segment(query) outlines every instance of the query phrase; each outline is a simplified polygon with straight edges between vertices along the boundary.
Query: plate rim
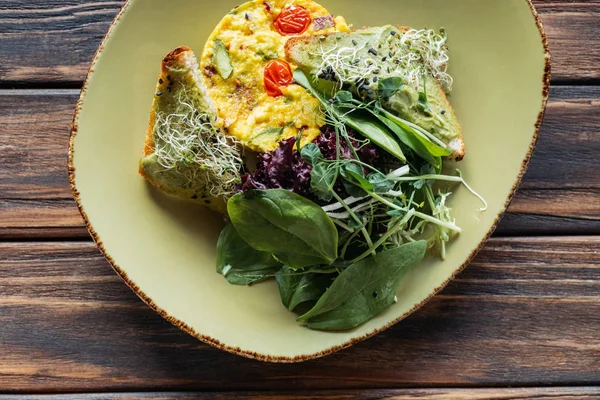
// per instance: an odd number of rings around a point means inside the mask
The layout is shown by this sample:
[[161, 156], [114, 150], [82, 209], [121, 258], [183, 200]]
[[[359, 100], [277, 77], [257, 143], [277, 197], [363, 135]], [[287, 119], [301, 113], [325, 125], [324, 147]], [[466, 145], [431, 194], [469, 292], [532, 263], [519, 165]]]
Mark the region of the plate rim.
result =
[[74, 165], [74, 143], [79, 130], [78, 124], [80, 112], [84, 101], [90, 80], [97, 62], [102, 54], [105, 45], [119, 21], [127, 11], [134, 0], [127, 0], [111, 23], [98, 48], [95, 53], [87, 73], [85, 81], [76, 105], [69, 139], [68, 158], [68, 174], [70, 187], [78, 209], [93, 240], [105, 258], [117, 274], [137, 296], [153, 310], [173, 325], [197, 339], [209, 345], [224, 351], [247, 358], [265, 362], [278, 363], [295, 363], [308, 361], [326, 356], [348, 348], [372, 337], [390, 328], [406, 318], [425, 305], [462, 272], [472, 261], [493, 234], [515, 195], [529, 166], [533, 152], [538, 140], [541, 127], [547, 107], [551, 80], [551, 56], [547, 36], [538, 13], [531, 0], [524, 0], [528, 5], [535, 21], [541, 38], [545, 56], [541, 108], [534, 126], [535, 130], [528, 150], [523, 160], [518, 174], [505, 202], [488, 231], [462, 264], [453, 272], [452, 276], [436, 288], [422, 301], [411, 309], [392, 321], [364, 335], [315, 353], [297, 355], [292, 357], [266, 354], [245, 350], [240, 347], [231, 347], [212, 337], [197, 332], [183, 321], [170, 315], [153, 301], [128, 275], [116, 262], [105, 247], [101, 239], [93, 227], [81, 202], [80, 195], [76, 185], [76, 171]]

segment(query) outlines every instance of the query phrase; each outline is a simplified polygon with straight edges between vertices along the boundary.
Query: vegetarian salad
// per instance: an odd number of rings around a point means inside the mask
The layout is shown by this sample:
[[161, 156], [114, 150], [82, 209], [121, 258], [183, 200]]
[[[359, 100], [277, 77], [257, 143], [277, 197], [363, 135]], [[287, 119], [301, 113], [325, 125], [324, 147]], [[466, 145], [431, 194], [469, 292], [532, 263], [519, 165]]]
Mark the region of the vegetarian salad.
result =
[[283, 305], [298, 315], [298, 322], [311, 329], [330, 331], [349, 330], [364, 324], [394, 304], [401, 279], [431, 251], [445, 258], [449, 243], [460, 232], [447, 201], [460, 185], [481, 199], [484, 211], [488, 205], [465, 182], [459, 170], [448, 171], [447, 160], [460, 161], [466, 154], [460, 126], [447, 97], [454, 81], [447, 71], [449, 59], [446, 32], [393, 26], [371, 27], [353, 30], [342, 17], [336, 17], [312, 0], [255, 0], [233, 9], [217, 26], [210, 37], [199, 60], [190, 48], [180, 46], [165, 57], [157, 87], [139, 173], [164, 192], [197, 202], [225, 215], [227, 223], [217, 242], [217, 272], [233, 285], [250, 285], [272, 279], [278, 284]]

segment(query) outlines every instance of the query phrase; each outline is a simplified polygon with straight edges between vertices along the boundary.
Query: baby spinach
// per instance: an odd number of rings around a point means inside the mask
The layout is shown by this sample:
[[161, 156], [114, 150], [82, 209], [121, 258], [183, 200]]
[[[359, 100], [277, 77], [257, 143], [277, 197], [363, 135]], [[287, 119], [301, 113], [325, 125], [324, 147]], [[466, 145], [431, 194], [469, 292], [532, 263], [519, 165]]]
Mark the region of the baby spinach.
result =
[[284, 266], [276, 275], [276, 280], [279, 287], [282, 302], [290, 311], [294, 311], [299, 305], [309, 302], [316, 302], [322, 296], [333, 281], [331, 274], [299, 274], [289, 267]]
[[446, 148], [434, 143], [428, 139], [424, 137], [422, 133], [419, 132], [413, 127], [417, 125], [411, 124], [382, 108], [378, 108], [378, 111], [382, 113], [385, 117], [406, 132], [412, 135], [420, 141], [425, 147], [430, 154], [435, 157], [441, 157], [448, 156], [452, 154], [452, 150], [446, 147]]
[[228, 210], [230, 218], [241, 238], [257, 250], [272, 254], [284, 264], [295, 269], [300, 269], [319, 264], [331, 265], [338, 256], [338, 232], [332, 221], [322, 209], [315, 203], [297, 194], [284, 190], [256, 190], [236, 195], [228, 201]]
[[349, 330], [361, 325], [378, 315], [393, 304], [396, 293], [401, 280], [409, 270], [423, 259], [427, 248], [427, 241], [419, 241], [403, 245], [397, 248], [380, 253], [375, 256], [360, 261], [352, 265], [342, 272], [325, 293], [318, 301], [314, 308], [300, 317], [298, 321], [304, 323], [308, 328], [327, 331]]
[[340, 110], [338, 114], [343, 115], [341, 119], [345, 124], [361, 134], [366, 138], [376, 145], [380, 147], [404, 163], [407, 160], [398, 143], [389, 132], [386, 126], [376, 119], [371, 117], [367, 112], [360, 110], [356, 110], [349, 112], [344, 112]]
[[[357, 131], [372, 142], [403, 162], [406, 162], [406, 158], [403, 153], [399, 145], [384, 124], [374, 118], [370, 117], [368, 113], [360, 110], [353, 110], [349, 112], [336, 106], [331, 104], [321, 92], [314, 88], [308, 78], [302, 70], [298, 69], [294, 73], [294, 78], [295, 82], [302, 86], [320, 101], [325, 109], [336, 119]], [[351, 100], [351, 93], [343, 91], [338, 97], [338, 101], [347, 101]]]
[[[395, 133], [398, 138], [401, 142], [412, 150], [419, 156], [432, 165], [437, 168], [441, 168], [442, 162], [441, 156], [436, 154], [440, 153], [436, 147], [438, 146], [422, 138], [414, 131], [404, 129], [403, 127], [395, 123], [390, 119], [373, 111], [372, 114], [388, 127], [391, 131]], [[446, 151], [444, 154], [448, 155]]]
[[232, 224], [228, 224], [222, 231], [217, 244], [217, 272], [225, 277], [229, 283], [237, 285], [246, 285], [257, 282], [272, 276], [281, 268], [280, 263], [275, 260], [271, 254], [259, 251], [250, 246], [240, 237]]

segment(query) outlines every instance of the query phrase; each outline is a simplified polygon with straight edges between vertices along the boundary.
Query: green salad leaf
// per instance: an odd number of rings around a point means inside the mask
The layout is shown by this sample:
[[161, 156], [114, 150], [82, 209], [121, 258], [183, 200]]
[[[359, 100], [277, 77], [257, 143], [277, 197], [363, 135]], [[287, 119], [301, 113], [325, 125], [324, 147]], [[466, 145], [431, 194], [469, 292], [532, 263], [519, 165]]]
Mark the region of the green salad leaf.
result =
[[442, 165], [442, 159], [440, 153], [448, 154], [444, 149], [426, 140], [409, 128], [408, 130], [394, 122], [386, 116], [381, 115], [376, 112], [372, 111], [372, 114], [390, 129], [398, 138], [401, 142], [415, 152], [419, 156], [438, 169], [440, 169]]
[[397, 248], [383, 252], [358, 262], [345, 269], [310, 311], [298, 318], [298, 321], [303, 323], [310, 329], [329, 331], [348, 330], [361, 325], [378, 315], [393, 304], [397, 290], [402, 279], [409, 270], [424, 258], [427, 248], [427, 244], [424, 240], [403, 245]]
[[356, 110], [344, 113], [340, 109], [339, 111], [340, 115], [343, 115], [342, 119], [345, 123], [347, 125], [363, 135], [365, 137], [375, 144], [383, 149], [404, 163], [406, 159], [399, 144], [389, 132], [388, 128], [382, 123], [376, 119], [371, 117], [368, 112], [361, 110]]
[[301, 269], [315, 265], [331, 265], [338, 256], [338, 232], [334, 224], [321, 207], [306, 198], [286, 190], [256, 190], [239, 194], [231, 198], [228, 203], [228, 210], [230, 218], [241, 238], [257, 250], [272, 254], [285, 265], [295, 269]]
[[347, 161], [342, 167], [340, 171], [343, 178], [343, 184], [349, 195], [356, 197], [362, 197], [374, 190], [373, 184], [364, 178], [364, 171], [362, 167], [356, 164]]
[[386, 78], [379, 81], [377, 92], [378, 97], [382, 99], [389, 99], [401, 89], [403, 85], [403, 80], [399, 77], [389, 77], [391, 78]]
[[332, 274], [327, 274], [323, 275], [319, 274], [299, 274], [289, 267], [284, 266], [276, 275], [276, 280], [278, 284], [283, 305], [287, 307], [290, 311], [293, 311], [302, 304], [310, 302], [315, 302], [322, 296], [333, 281]]
[[386, 176], [379, 172], [375, 172], [368, 175], [367, 179], [371, 184], [375, 193], [387, 193], [395, 188], [396, 183], [388, 179]]
[[217, 272], [225, 277], [229, 283], [236, 285], [247, 285], [258, 282], [271, 277], [281, 268], [281, 264], [268, 253], [258, 251], [249, 245], [240, 237], [232, 224], [228, 224], [221, 233], [217, 245]]
[[[331, 104], [322, 93], [313, 87], [305, 73], [298, 68], [294, 73], [294, 80], [321, 101], [324, 108], [335, 115], [335, 117], [364, 136], [375, 144], [382, 148], [402, 162], [406, 162], [406, 158], [403, 153], [398, 143], [390, 133], [386, 126], [376, 119], [370, 118], [369, 113], [359, 110], [353, 110], [349, 111], [343, 110]], [[337, 94], [337, 99], [341, 101], [348, 101], [352, 99], [350, 92], [342, 91]]]

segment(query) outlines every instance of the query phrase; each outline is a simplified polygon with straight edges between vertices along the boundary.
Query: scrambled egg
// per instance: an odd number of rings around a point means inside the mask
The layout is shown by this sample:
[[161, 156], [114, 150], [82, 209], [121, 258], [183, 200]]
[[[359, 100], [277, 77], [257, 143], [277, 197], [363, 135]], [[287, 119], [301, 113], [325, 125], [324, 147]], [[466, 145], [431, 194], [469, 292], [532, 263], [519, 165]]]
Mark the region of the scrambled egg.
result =
[[[312, 21], [302, 36], [338, 32], [349, 32], [349, 27], [342, 17], [332, 18], [325, 8], [311, 0], [254, 0], [236, 8], [223, 19], [210, 36], [201, 59], [201, 68], [205, 76], [210, 96], [218, 110], [219, 122], [228, 133], [237, 138], [245, 145], [255, 151], [264, 152], [276, 149], [282, 140], [302, 134], [303, 140], [313, 141], [320, 133], [320, 129], [325, 123], [323, 116], [319, 111], [319, 102], [304, 89], [296, 84], [280, 87], [282, 95], [273, 97], [266, 93], [264, 81], [264, 70], [269, 61], [277, 59], [289, 62], [293, 71], [297, 66], [286, 59], [284, 48], [286, 42], [291, 36], [280, 34], [274, 23], [282, 11], [291, 6], [299, 6], [305, 8], [310, 14]], [[215, 64], [216, 54], [223, 45], [227, 50], [231, 65], [226, 68], [226, 74]]]

